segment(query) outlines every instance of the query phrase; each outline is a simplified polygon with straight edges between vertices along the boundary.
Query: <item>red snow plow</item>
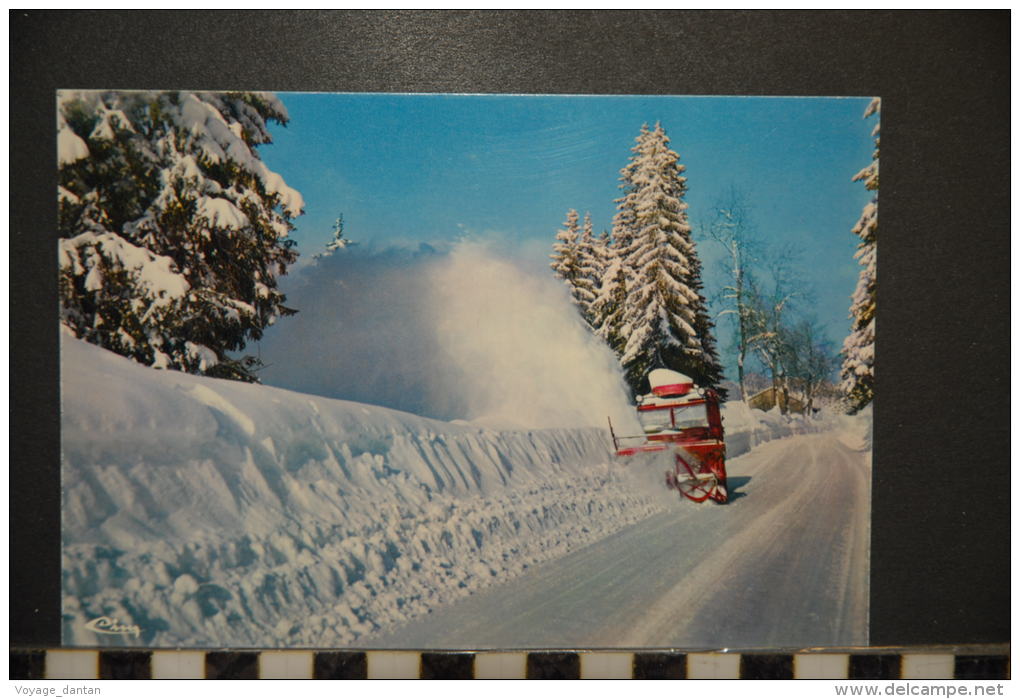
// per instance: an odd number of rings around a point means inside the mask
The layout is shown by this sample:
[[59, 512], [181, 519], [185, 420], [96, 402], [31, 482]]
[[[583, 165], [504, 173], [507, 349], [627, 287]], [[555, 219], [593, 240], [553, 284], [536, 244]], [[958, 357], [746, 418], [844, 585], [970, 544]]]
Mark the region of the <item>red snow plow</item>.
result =
[[610, 421], [609, 426], [617, 457], [626, 457], [655, 452], [672, 452], [674, 459], [673, 469], [666, 471], [665, 480], [668, 488], [677, 490], [685, 497], [695, 502], [703, 502], [710, 499], [722, 504], [728, 501], [725, 465], [725, 444], [718, 396], [713, 390], [698, 388], [691, 378], [672, 370], [656, 369], [649, 373], [650, 393], [639, 397], [637, 403], [637, 417], [644, 431], [643, 435], [617, 437]]

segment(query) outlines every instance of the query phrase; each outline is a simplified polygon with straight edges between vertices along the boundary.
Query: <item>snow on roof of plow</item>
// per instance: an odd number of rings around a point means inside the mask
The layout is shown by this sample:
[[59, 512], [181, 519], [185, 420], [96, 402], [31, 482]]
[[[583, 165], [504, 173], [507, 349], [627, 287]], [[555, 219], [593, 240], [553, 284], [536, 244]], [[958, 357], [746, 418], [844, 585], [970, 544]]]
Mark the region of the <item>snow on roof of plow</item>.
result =
[[679, 372], [667, 369], [654, 369], [648, 373], [648, 378], [652, 393], [658, 395], [682, 395], [687, 393], [694, 387], [694, 383], [693, 379]]

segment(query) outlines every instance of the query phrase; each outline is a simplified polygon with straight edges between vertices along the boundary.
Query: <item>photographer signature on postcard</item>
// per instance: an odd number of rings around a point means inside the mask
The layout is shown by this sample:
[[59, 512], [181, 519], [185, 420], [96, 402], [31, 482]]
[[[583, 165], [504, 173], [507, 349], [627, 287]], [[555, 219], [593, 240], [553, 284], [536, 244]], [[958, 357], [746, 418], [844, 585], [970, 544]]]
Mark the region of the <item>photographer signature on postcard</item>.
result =
[[141, 628], [137, 625], [122, 624], [118, 619], [104, 616], [92, 620], [85, 624], [86, 628], [96, 633], [112, 635], [131, 635], [138, 636]]

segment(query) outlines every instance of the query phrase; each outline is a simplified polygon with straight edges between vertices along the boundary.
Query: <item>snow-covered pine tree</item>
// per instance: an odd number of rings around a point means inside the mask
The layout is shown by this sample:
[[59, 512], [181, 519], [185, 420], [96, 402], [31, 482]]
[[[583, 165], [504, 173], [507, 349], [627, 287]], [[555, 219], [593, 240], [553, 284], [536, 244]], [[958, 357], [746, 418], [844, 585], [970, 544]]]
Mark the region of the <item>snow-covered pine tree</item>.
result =
[[595, 300], [592, 305], [592, 318], [591, 325], [594, 330], [618, 356], [622, 354], [625, 342], [622, 332], [627, 289], [627, 277], [623, 259], [619, 247], [606, 231], [598, 239], [595, 249], [599, 263], [600, 279]]
[[[635, 162], [633, 157], [620, 172], [620, 187], [625, 192], [623, 196], [615, 200], [617, 211], [614, 216], [611, 236], [604, 233], [600, 241], [601, 277], [592, 311], [595, 331], [618, 356], [623, 356], [627, 344], [626, 319], [628, 293], [633, 282], [633, 271], [628, 266], [627, 253], [633, 243], [636, 230], [636, 219], [633, 196], [634, 187], [633, 178]], [[637, 140], [637, 144], [632, 150], [636, 154], [649, 135], [648, 125], [643, 124]]]
[[579, 233], [578, 213], [574, 208], [567, 211], [567, 217], [563, 224], [564, 228], [557, 231], [550, 265], [555, 275], [569, 284], [569, 280], [577, 275], [577, 241]]
[[74, 335], [147, 365], [254, 382], [258, 361], [251, 357], [233, 358], [227, 353], [240, 350], [282, 315], [291, 314], [276, 282], [297, 257], [288, 235], [304, 204], [299, 194], [265, 166], [254, 149], [271, 141], [268, 122], [287, 123], [286, 109], [274, 95], [258, 93], [127, 92], [59, 92], [58, 97], [58, 218], [61, 321]]
[[324, 252], [313, 255], [313, 259], [319, 259], [333, 255], [336, 251], [357, 245], [357, 243], [345, 237], [344, 232], [345, 224], [341, 213], [336, 220], [332, 231], [333, 237], [330, 242], [326, 245]]
[[571, 297], [584, 319], [588, 321], [591, 306], [595, 299], [591, 277], [592, 255], [590, 233], [586, 242], [579, 227], [579, 215], [575, 209], [569, 209], [563, 228], [557, 232], [550, 265], [557, 277], [564, 281], [570, 291]]
[[874, 98], [865, 110], [864, 119], [875, 115], [879, 119], [873, 131], [875, 146], [872, 163], [855, 175], [852, 181], [863, 181], [866, 189], [875, 193], [870, 202], [865, 205], [860, 218], [852, 230], [861, 240], [855, 255], [861, 267], [857, 286], [852, 297], [850, 312], [852, 323], [851, 331], [843, 345], [843, 360], [840, 389], [847, 398], [850, 409], [855, 412], [869, 404], [874, 398], [874, 358], [876, 295], [876, 279], [879, 171], [880, 123], [880, 98]]
[[630, 248], [637, 233], [635, 189], [636, 185], [634, 179], [637, 166], [637, 159], [650, 137], [650, 131], [647, 124], [643, 124], [636, 140], [636, 144], [631, 150], [635, 155], [631, 157], [626, 166], [620, 170], [620, 187], [623, 191], [623, 196], [615, 200], [617, 211], [613, 218], [612, 235], [612, 242], [619, 256], [624, 257]]
[[725, 378], [723, 372], [714, 335], [714, 326], [703, 291], [702, 272], [702, 265], [697, 255], [692, 241], [688, 258], [691, 265], [691, 273], [688, 283], [689, 288], [698, 296], [691, 304], [694, 314], [694, 330], [701, 343], [701, 352], [699, 357], [690, 357], [686, 373], [696, 379], [697, 383], [702, 386], [713, 387], [724, 400], [727, 396], [727, 391], [721, 385]]
[[595, 288], [597, 296], [601, 288], [612, 252], [611, 251], [612, 241], [608, 231], [603, 230], [601, 234], [595, 238], [592, 247]]
[[611, 240], [608, 231], [604, 231], [597, 237], [593, 237], [591, 247], [591, 272], [593, 299], [589, 307], [588, 322], [591, 329], [598, 335], [602, 320], [600, 308], [600, 298], [607, 265], [609, 261]]
[[597, 241], [594, 236], [590, 213], [586, 211], [577, 243], [578, 276], [572, 287], [573, 298], [579, 309], [583, 318], [589, 325], [593, 327], [593, 305], [596, 299], [600, 277], [600, 261], [599, 254], [596, 249]]
[[614, 224], [614, 234], [620, 247], [627, 284], [622, 332], [626, 340], [621, 359], [628, 382], [635, 392], [643, 391], [646, 373], [653, 368], [669, 368], [688, 374], [701, 386], [718, 387], [722, 377], [706, 301], [702, 294], [701, 270], [688, 222], [685, 203], [686, 181], [677, 153], [669, 148], [669, 139], [660, 123], [653, 130], [643, 126], [628, 166], [621, 171], [624, 196], [618, 200], [618, 211]]

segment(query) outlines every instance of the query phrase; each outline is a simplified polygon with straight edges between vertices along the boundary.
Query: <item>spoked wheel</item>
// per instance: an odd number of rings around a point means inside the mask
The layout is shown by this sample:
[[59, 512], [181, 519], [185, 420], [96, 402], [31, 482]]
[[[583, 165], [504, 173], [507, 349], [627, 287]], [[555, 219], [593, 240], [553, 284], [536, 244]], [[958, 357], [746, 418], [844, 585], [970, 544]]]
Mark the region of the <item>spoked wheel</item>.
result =
[[714, 474], [699, 474], [694, 478], [678, 481], [677, 488], [683, 496], [695, 502], [701, 503], [710, 498], [717, 498], [716, 492], [717, 488], [717, 480]]
[[666, 477], [667, 486], [679, 491], [681, 495], [694, 502], [700, 503], [710, 499], [724, 504], [728, 499], [725, 485], [720, 484], [717, 475], [711, 472], [696, 473], [689, 463], [677, 454], [676, 459], [676, 473], [667, 472]]

